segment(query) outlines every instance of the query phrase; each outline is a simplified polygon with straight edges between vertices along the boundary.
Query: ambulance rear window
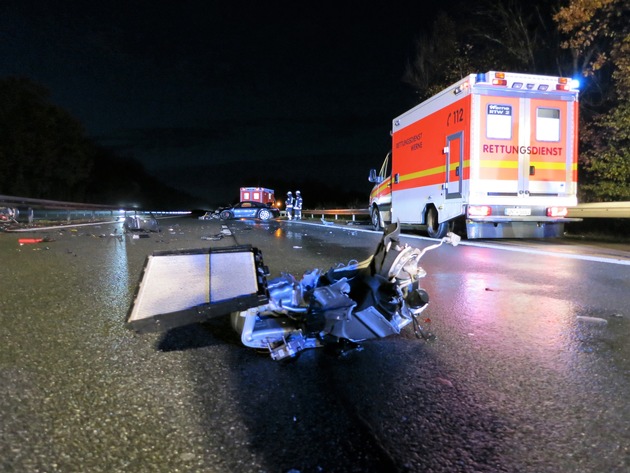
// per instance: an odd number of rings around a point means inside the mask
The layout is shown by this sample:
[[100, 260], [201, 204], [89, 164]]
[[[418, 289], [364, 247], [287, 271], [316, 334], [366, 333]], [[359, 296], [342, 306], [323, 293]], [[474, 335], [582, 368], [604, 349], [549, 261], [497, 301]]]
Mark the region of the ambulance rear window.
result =
[[512, 136], [512, 106], [503, 104], [488, 104], [486, 118], [486, 136], [490, 139], [504, 139], [509, 140]]
[[556, 142], [560, 141], [560, 109], [545, 108], [541, 107], [537, 109], [536, 126], [536, 140], [541, 141]]

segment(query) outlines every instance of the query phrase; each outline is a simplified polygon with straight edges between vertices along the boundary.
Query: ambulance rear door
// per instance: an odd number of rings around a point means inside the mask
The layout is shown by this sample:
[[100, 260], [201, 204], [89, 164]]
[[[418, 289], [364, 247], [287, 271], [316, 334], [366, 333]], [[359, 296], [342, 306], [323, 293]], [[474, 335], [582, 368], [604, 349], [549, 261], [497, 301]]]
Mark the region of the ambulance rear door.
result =
[[494, 200], [505, 205], [527, 205], [530, 198], [548, 201], [549, 197], [567, 196], [575, 191], [573, 171], [575, 155], [573, 140], [568, 131], [573, 126], [575, 102], [525, 92], [501, 95], [476, 95], [474, 100], [478, 104], [474, 107], [479, 113], [478, 146], [475, 152], [478, 156], [475, 181], [471, 188], [471, 203], [490, 203]]

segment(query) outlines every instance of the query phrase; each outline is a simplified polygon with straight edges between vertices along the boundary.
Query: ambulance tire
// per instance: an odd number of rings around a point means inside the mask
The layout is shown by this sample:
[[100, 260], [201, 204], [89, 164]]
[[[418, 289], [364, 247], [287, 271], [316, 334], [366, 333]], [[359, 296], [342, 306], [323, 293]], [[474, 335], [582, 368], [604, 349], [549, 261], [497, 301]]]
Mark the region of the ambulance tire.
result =
[[373, 207], [371, 211], [371, 216], [372, 226], [375, 231], [381, 231], [383, 228], [382, 223], [381, 225], [380, 213], [377, 207]]
[[438, 223], [438, 213], [435, 207], [430, 207], [427, 211], [426, 223], [427, 229], [427, 233], [429, 237], [439, 239], [443, 238], [447, 234], [450, 229], [450, 223], [449, 221]]

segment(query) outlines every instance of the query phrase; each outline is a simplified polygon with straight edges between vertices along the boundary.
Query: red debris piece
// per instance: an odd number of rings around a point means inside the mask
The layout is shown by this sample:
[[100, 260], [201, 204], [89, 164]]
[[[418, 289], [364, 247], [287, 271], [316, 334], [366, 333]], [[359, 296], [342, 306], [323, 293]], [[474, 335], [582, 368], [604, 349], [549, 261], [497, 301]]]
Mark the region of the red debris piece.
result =
[[35, 244], [44, 242], [48, 242], [53, 241], [49, 238], [21, 238], [17, 240], [20, 245], [29, 244]]

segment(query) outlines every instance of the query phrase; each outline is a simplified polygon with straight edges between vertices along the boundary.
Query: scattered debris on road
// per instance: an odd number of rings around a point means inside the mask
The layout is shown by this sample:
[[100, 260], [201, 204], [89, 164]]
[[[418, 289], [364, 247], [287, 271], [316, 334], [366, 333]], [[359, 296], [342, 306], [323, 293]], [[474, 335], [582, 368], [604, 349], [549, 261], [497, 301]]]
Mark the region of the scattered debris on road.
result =
[[54, 240], [48, 237], [44, 237], [40, 238], [22, 238], [18, 239], [18, 242], [21, 246], [27, 244], [35, 244], [54, 241]]

